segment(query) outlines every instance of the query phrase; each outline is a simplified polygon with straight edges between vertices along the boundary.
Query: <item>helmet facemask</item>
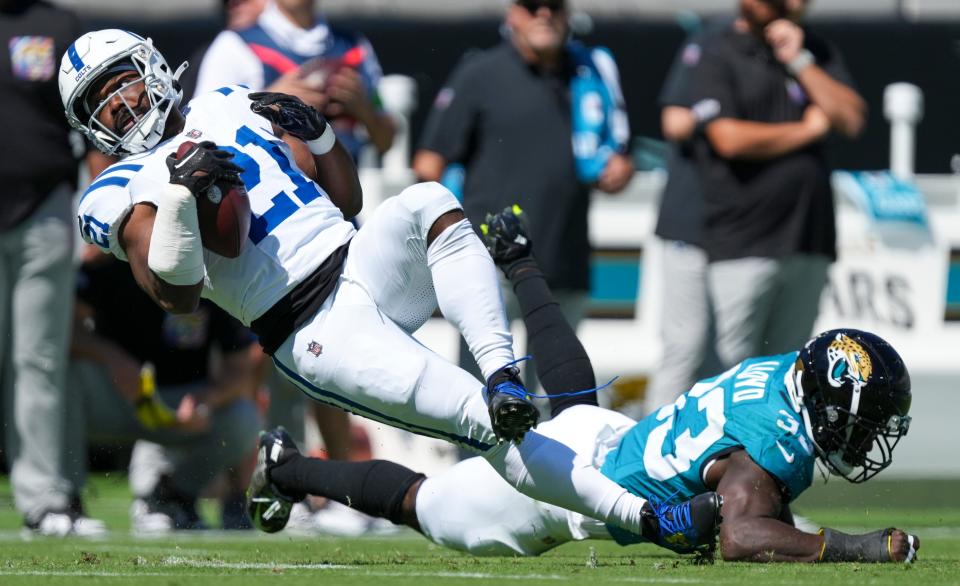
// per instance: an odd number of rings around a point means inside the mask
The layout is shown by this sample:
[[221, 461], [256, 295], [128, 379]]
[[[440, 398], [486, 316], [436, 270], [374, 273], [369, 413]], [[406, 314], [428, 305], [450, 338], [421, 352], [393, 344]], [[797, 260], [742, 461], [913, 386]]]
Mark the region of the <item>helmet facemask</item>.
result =
[[892, 452], [901, 439], [908, 431], [911, 418], [907, 415], [890, 415], [887, 421], [883, 424], [852, 413], [848, 410], [835, 406], [821, 406], [815, 413], [814, 420], [818, 422], [814, 427], [814, 444], [821, 459], [833, 473], [855, 483], [863, 482], [873, 477], [892, 463]]

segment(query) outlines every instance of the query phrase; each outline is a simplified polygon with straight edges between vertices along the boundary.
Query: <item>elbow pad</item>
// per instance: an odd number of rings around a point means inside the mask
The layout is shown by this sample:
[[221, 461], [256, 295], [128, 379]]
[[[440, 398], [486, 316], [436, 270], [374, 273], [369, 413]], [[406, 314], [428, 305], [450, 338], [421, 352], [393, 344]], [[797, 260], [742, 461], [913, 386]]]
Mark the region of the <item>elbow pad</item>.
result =
[[196, 200], [187, 188], [179, 185], [167, 184], [159, 201], [148, 252], [148, 266], [158, 277], [167, 283], [180, 286], [194, 285], [203, 280], [205, 271]]

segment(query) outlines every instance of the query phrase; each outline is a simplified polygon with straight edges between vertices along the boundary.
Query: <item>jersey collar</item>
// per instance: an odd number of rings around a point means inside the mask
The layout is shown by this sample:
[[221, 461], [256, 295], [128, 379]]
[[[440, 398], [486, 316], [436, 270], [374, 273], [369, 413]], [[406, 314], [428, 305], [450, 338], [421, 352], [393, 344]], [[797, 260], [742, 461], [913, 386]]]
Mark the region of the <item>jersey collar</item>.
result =
[[271, 38], [281, 46], [298, 54], [306, 56], [317, 55], [323, 53], [327, 45], [330, 34], [329, 24], [321, 17], [317, 17], [314, 26], [308, 29], [301, 28], [286, 17], [279, 9], [274, 2], [269, 2], [258, 20], [258, 24], [269, 34]]

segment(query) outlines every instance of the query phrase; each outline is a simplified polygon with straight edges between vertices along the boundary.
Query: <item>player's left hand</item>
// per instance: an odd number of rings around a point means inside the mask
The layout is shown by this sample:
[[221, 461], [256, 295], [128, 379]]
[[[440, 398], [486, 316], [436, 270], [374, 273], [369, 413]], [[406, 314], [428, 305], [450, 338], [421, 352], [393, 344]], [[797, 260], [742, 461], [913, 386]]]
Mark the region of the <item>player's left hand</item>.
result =
[[634, 174], [635, 170], [632, 160], [627, 155], [619, 154], [614, 154], [607, 162], [597, 182], [597, 187], [603, 192], [612, 194], [621, 192], [628, 184]]
[[895, 562], [902, 562], [911, 563], [917, 559], [917, 552], [920, 547], [920, 541], [918, 536], [910, 534], [898, 529], [891, 529], [888, 538], [888, 547], [891, 560]]
[[319, 138], [328, 127], [328, 122], [321, 113], [295, 96], [272, 92], [255, 92], [248, 95], [252, 102], [250, 107], [253, 112], [268, 119], [278, 127], [304, 141], [310, 141]]
[[171, 153], [166, 159], [166, 164], [170, 173], [170, 183], [186, 186], [195, 197], [199, 197], [207, 191], [212, 184], [219, 182], [230, 183], [236, 185], [243, 185], [240, 175], [244, 169], [231, 162], [233, 154], [227, 151], [219, 149], [216, 144], [210, 141], [204, 141], [194, 145], [177, 159], [176, 153]]
[[804, 32], [802, 28], [792, 21], [785, 19], [779, 19], [767, 25], [764, 31], [764, 35], [767, 42], [771, 47], [777, 60], [783, 64], [789, 63], [798, 56], [803, 47], [804, 39]]

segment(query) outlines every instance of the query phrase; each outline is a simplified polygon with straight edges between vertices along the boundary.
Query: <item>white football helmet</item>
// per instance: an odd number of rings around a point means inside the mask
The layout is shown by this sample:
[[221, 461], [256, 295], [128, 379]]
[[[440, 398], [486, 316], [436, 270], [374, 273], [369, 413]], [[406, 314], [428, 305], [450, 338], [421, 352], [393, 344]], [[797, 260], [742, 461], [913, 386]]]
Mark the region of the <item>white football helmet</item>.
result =
[[[59, 73], [59, 88], [68, 123], [90, 139], [98, 149], [109, 155], [138, 153], [148, 150], [160, 142], [169, 112], [178, 105], [182, 97], [182, 91], [177, 80], [187, 66], [186, 61], [173, 74], [164, 58], [152, 45], [152, 41], [127, 31], [116, 29], [105, 29], [84, 34], [71, 45], [63, 56]], [[119, 96], [134, 122], [133, 126], [121, 136], [97, 120], [97, 115], [115, 96]], [[136, 71], [140, 76], [130, 80], [97, 103], [91, 103], [86, 97], [96, 82], [124, 70]], [[150, 110], [138, 116], [133, 108], [137, 105], [129, 103], [123, 98], [123, 91], [131, 85], [140, 82], [144, 84]]]

